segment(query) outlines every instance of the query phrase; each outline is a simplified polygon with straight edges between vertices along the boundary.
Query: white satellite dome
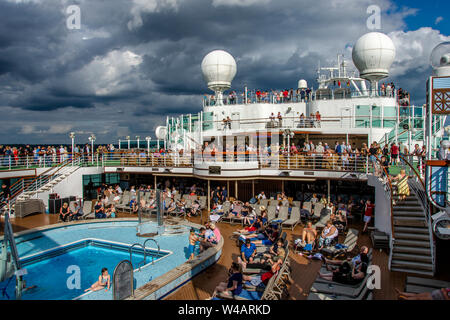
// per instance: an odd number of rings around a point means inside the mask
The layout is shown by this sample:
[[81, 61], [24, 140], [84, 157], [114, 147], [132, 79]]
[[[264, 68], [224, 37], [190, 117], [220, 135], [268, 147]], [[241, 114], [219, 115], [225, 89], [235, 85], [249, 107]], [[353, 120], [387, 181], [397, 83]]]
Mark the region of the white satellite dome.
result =
[[227, 52], [223, 50], [214, 50], [206, 55], [203, 60], [201, 65], [202, 71], [204, 78], [207, 83], [209, 88], [214, 91], [222, 92], [227, 89], [231, 88], [231, 83], [235, 76], [237, 71], [237, 67], [236, 62], [232, 55]]
[[372, 32], [366, 34], [359, 38], [353, 48], [352, 55], [353, 62], [358, 69], [361, 77], [370, 81], [377, 81], [388, 76], [389, 74], [389, 69], [395, 58], [396, 50], [392, 40], [385, 34], [377, 32]]
[[433, 69], [433, 76], [443, 77], [444, 76], [450, 76], [450, 42], [443, 42], [438, 45], [433, 49], [430, 57], [430, 61]]
[[160, 140], [164, 140], [167, 134], [167, 128], [164, 126], [158, 126], [155, 131], [156, 138]]
[[303, 79], [302, 79], [298, 81], [298, 88], [301, 89], [306, 89], [307, 87], [307, 81]]

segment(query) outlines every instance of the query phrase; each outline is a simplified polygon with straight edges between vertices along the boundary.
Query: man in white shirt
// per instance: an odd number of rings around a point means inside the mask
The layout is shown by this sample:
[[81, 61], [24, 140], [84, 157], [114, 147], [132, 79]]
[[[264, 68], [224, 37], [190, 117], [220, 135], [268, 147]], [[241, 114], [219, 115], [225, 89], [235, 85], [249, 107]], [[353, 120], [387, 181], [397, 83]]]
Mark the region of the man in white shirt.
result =
[[266, 199], [266, 196], [263, 190], [262, 192], [261, 190], [260, 194], [258, 194], [257, 198], [258, 200], [265, 199]]

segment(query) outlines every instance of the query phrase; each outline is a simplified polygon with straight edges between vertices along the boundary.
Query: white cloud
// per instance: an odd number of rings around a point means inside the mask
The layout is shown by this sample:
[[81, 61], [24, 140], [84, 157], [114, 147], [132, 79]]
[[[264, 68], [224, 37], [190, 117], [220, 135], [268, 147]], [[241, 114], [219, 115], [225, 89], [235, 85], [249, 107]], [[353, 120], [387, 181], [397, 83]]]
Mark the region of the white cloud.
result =
[[178, 10], [179, 4], [184, 0], [133, 0], [133, 5], [130, 11], [133, 18], [128, 22], [127, 26], [129, 30], [133, 30], [133, 29], [141, 27], [143, 23], [141, 14], [146, 12], [149, 13], [158, 12], [163, 9], [167, 9]]
[[[440, 32], [429, 27], [422, 27], [421, 29], [406, 32], [402, 31], [395, 31], [388, 34], [393, 41], [396, 48], [396, 57], [393, 65], [391, 69], [391, 76], [406, 76], [410, 71], [425, 70], [430, 67], [430, 55], [433, 48], [440, 43], [446, 41], [450, 41], [450, 36], [443, 36]], [[419, 80], [423, 81], [426, 79], [421, 79]]]
[[440, 22], [444, 20], [445, 19], [441, 16], [440, 16], [438, 17], [437, 17], [435, 21], [435, 25], [439, 24]]
[[110, 52], [105, 56], [97, 57], [78, 71], [71, 74], [65, 79], [64, 84], [66, 85], [73, 83], [78, 85], [79, 94], [93, 94], [100, 96], [117, 95], [124, 91], [134, 89], [133, 85], [141, 83], [138, 72], [136, 72], [136, 67], [142, 63], [142, 57], [139, 55], [129, 50], [115, 50]]

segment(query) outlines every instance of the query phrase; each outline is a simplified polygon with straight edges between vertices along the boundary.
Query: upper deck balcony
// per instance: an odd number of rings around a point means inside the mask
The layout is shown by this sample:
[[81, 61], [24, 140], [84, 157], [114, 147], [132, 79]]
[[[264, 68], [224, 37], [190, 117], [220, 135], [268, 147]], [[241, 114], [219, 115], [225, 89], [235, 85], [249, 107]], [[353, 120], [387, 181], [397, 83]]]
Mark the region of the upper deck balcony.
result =
[[[321, 100], [335, 100], [350, 99], [367, 98], [371, 97], [371, 90], [361, 91], [356, 91], [349, 88], [322, 88], [315, 90], [311, 89], [303, 90], [272, 90], [268, 91], [252, 90], [247, 91], [247, 96], [245, 92], [241, 92], [231, 91], [228, 95], [223, 97], [222, 105], [229, 105], [252, 104], [262, 103], [275, 104], [281, 104], [307, 102]], [[214, 95], [209, 95], [205, 94], [203, 101], [203, 107], [212, 107], [220, 105]], [[386, 92], [380, 89], [377, 93], [376, 97], [381, 98], [397, 99], [397, 92], [395, 91], [386, 93]]]

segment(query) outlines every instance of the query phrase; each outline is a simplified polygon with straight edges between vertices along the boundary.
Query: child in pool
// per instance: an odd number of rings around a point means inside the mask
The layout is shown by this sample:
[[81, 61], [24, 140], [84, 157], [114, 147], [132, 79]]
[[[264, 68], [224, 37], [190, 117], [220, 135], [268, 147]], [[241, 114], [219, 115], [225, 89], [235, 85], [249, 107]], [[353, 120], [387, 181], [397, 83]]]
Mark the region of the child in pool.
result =
[[199, 241], [199, 237], [195, 234], [195, 231], [192, 227], [190, 230], [189, 241], [189, 245], [188, 247], [190, 255], [188, 260], [192, 260], [194, 257], [194, 251], [196, 243]]
[[108, 291], [110, 287], [110, 276], [108, 273], [108, 269], [106, 268], [102, 268], [101, 273], [98, 280], [89, 288], [85, 290], [85, 292], [90, 291], [98, 291], [104, 288], [106, 288], [105, 291]]

